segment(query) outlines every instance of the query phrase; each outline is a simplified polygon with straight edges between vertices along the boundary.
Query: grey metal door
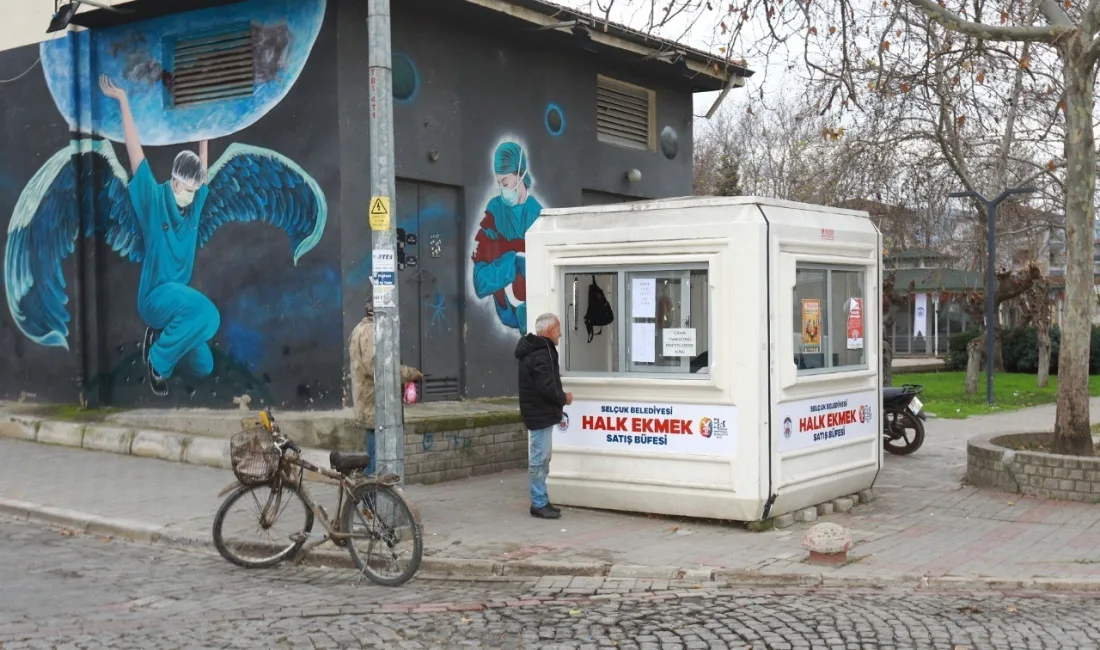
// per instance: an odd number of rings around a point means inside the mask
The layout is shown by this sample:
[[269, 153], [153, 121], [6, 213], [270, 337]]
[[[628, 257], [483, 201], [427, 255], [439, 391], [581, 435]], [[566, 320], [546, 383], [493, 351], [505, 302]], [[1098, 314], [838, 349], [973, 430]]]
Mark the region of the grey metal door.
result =
[[426, 374], [421, 390], [424, 401], [458, 400], [464, 394], [461, 298], [462, 294], [462, 242], [458, 232], [462, 215], [461, 190], [457, 187], [405, 181], [397, 181], [397, 212], [399, 235], [404, 237], [404, 267], [398, 270], [402, 325], [402, 358], [404, 363], [415, 365]]

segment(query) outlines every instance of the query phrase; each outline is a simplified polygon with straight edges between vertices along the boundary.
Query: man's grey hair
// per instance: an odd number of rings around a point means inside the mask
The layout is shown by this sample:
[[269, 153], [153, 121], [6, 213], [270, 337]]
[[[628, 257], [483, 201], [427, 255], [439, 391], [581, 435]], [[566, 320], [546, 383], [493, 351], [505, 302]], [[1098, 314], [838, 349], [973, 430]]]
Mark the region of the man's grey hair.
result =
[[559, 322], [559, 318], [553, 313], [545, 313], [537, 317], [535, 324], [535, 330], [536, 334], [540, 334], [544, 333], [556, 323]]

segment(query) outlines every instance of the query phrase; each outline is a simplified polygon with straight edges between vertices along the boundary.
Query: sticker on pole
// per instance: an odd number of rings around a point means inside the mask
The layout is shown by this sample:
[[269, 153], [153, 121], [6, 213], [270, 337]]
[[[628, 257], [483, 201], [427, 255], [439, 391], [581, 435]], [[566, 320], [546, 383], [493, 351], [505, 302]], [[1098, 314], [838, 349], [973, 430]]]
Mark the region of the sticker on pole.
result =
[[379, 271], [374, 274], [374, 284], [376, 287], [383, 286], [388, 286], [390, 287], [395, 286], [395, 272], [391, 271]]
[[373, 196], [370, 201], [369, 218], [371, 229], [376, 231], [389, 230], [390, 224], [390, 198], [382, 196]]
[[373, 286], [373, 304], [375, 309], [391, 309], [395, 306], [394, 297], [394, 286], [380, 285]]

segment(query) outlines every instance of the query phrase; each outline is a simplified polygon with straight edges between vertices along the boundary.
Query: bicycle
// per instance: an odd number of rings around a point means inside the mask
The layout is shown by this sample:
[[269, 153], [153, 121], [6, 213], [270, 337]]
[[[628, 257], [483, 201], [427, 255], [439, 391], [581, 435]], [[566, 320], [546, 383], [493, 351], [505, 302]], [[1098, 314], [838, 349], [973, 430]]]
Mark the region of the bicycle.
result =
[[[297, 564], [314, 548], [330, 540], [338, 546], [347, 548], [356, 567], [374, 583], [386, 586], [399, 586], [409, 581], [420, 568], [423, 550], [423, 533], [419, 511], [397, 483], [401, 479], [396, 474], [365, 475], [364, 471], [370, 462], [370, 454], [347, 454], [331, 451], [329, 458], [332, 471], [321, 468], [301, 458], [301, 449], [278, 429], [270, 410], [260, 412], [261, 426], [244, 430], [232, 436], [230, 448], [231, 465], [237, 480], [219, 493], [219, 497], [229, 494], [215, 515], [213, 526], [213, 541], [219, 553], [232, 564], [247, 568], [266, 568], [274, 566], [293, 556]], [[264, 555], [247, 556], [236, 526], [225, 524], [231, 508], [248, 495], [257, 509], [252, 519], [270, 539], [251, 546]], [[335, 522], [313, 497], [302, 479], [307, 470], [339, 482], [339, 498]], [[285, 541], [277, 541], [281, 536], [270, 532], [288, 507], [303, 505], [301, 520], [293, 520]], [[316, 518], [327, 532], [320, 538], [309, 539]], [[409, 555], [400, 554], [394, 549], [403, 541], [412, 541]], [[390, 560], [396, 568], [395, 574], [382, 573]], [[370, 554], [376, 543], [380, 543], [382, 558]], [[364, 541], [368, 541], [365, 554], [360, 551]]]

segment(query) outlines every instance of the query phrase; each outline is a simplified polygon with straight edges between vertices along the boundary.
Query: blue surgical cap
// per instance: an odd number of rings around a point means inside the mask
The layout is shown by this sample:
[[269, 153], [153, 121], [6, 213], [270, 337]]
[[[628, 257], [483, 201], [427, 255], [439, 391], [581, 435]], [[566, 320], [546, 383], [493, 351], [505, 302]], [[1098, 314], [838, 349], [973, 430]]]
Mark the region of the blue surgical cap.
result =
[[498, 146], [494, 155], [494, 169], [496, 174], [513, 174], [521, 175], [526, 174], [523, 178], [524, 184], [527, 188], [531, 188], [532, 178], [528, 170], [528, 157], [521, 146], [513, 142], [505, 142]]

